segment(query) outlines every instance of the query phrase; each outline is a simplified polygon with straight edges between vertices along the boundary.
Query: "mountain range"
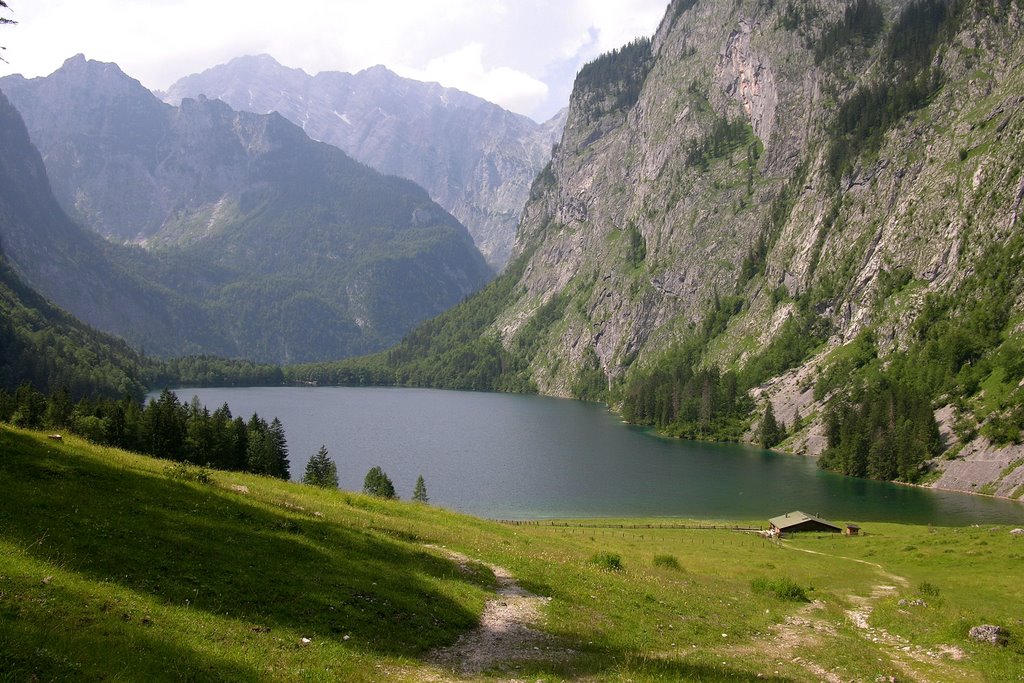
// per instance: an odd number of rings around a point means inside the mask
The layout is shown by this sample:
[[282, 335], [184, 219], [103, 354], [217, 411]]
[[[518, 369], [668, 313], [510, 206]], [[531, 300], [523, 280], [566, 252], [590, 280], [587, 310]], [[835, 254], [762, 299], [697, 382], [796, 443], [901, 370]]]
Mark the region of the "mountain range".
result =
[[550, 158], [552, 146], [560, 139], [565, 112], [542, 124], [457, 89], [400, 77], [381, 65], [352, 74], [327, 70], [312, 76], [301, 70], [284, 67], [268, 55], [239, 57], [227, 63], [181, 79], [160, 95], [171, 104], [203, 95], [224, 101], [237, 111], [264, 113], [276, 112], [302, 128], [311, 138], [329, 143], [377, 170], [413, 180], [465, 225], [491, 266], [500, 269], [507, 260], [532, 180]]
[[[1018, 228], [1024, 194], [1024, 95], [1024, 2], [996, 0], [860, 0], [845, 4], [822, 0], [800, 4], [743, 0], [729, 5], [674, 0], [654, 37], [635, 41], [588, 64], [578, 73], [561, 142], [531, 185], [509, 265], [497, 279], [372, 358], [291, 366], [284, 374], [300, 381], [388, 383], [520, 391], [607, 401], [630, 421], [688, 438], [738, 439], [820, 456], [820, 464], [844, 473], [1020, 497], [1024, 494], [1024, 277], [1024, 240]], [[115, 94], [101, 111], [164, 111], [177, 120], [197, 119], [180, 130], [206, 130], [202, 151], [227, 149], [240, 140], [248, 165], [213, 174], [224, 189], [240, 178], [246, 191], [187, 208], [142, 240], [150, 249], [133, 261], [107, 242], [99, 246], [116, 268], [108, 272], [216, 317], [245, 319], [250, 356], [314, 360], [321, 347], [299, 354], [265, 333], [283, 319], [319, 340], [365, 327], [369, 318], [289, 315], [345, 283], [322, 262], [338, 260], [345, 244], [326, 234], [293, 230], [296, 218], [311, 212], [316, 226], [343, 208], [318, 202], [351, 181], [323, 185], [340, 150], [312, 141], [280, 115], [243, 114], [208, 98], [184, 99], [180, 108]], [[408, 303], [385, 283], [408, 272], [391, 257], [416, 259], [402, 229], [458, 225], [420, 191], [411, 198], [390, 214], [393, 201], [345, 202], [393, 219], [393, 240], [360, 249], [378, 257], [382, 296], [398, 309]], [[32, 83], [1, 82], [29, 120], [66, 117], [75, 98], [47, 107], [28, 96]], [[157, 125], [134, 116], [118, 141], [131, 147]], [[278, 272], [264, 264], [297, 243], [303, 257]], [[100, 141], [118, 118], [100, 115], [85, 139]], [[209, 329], [237, 343], [240, 329], [215, 325]], [[119, 163], [146, 155], [96, 152]], [[18, 254], [18, 237], [3, 236], [5, 253]], [[418, 291], [416, 277], [400, 281], [403, 292]], [[66, 158], [87, 160], [89, 145]]]
[[[314, 141], [279, 115], [236, 112], [222, 102], [200, 98], [172, 108], [114, 66], [77, 57], [46, 78], [5, 77], [0, 86], [26, 121], [31, 143], [13, 111], [7, 111], [13, 143], [2, 150], [19, 180], [3, 190], [25, 218], [4, 227], [3, 248], [27, 282], [82, 319], [160, 355], [205, 352], [277, 362], [333, 358], [376, 350], [398, 340], [412, 325], [442, 311], [482, 286], [493, 275], [463, 226], [411, 181], [379, 174], [330, 145]], [[103, 234], [145, 245], [146, 249], [118, 246], [81, 230], [54, 204], [54, 195], [68, 212]], [[71, 249], [64, 265], [47, 265]], [[103, 296], [113, 289], [121, 298]]]

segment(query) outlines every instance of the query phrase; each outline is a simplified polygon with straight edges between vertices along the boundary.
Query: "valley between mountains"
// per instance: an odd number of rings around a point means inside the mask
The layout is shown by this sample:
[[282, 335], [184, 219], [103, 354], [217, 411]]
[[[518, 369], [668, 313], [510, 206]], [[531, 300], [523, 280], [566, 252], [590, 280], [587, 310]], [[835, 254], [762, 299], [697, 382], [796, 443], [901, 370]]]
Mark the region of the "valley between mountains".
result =
[[77, 317], [155, 356], [211, 355], [285, 366], [278, 377], [305, 383], [402, 385], [531, 392], [605, 402], [631, 422], [684, 438], [746, 441], [820, 457], [822, 465], [842, 473], [1020, 499], [1024, 493], [1023, 282], [1019, 218], [1023, 194], [1021, 3], [1000, 0], [710, 3], [676, 0], [653, 35], [618, 48], [581, 68], [565, 116], [540, 125], [457, 91], [407, 80], [379, 66], [356, 74], [289, 70], [266, 55], [241, 59], [183, 79], [158, 97], [115, 66], [75, 56], [47, 78], [5, 77], [5, 217], [1, 246], [14, 274]]
[[[547, 67], [576, 72], [567, 108], [539, 122], [457, 89], [402, 77], [382, 64], [351, 73], [288, 68], [268, 54], [241, 56], [153, 92], [115, 63], [74, 55], [47, 76], [0, 79], [0, 681], [696, 681], [1001, 683], [1024, 680], [1021, 568], [1024, 477], [1024, 0], [670, 0], [655, 31], [576, 65], [563, 55]], [[474, 43], [446, 56], [478, 57], [480, 75], [510, 75]], [[0, 0], [0, 44], [25, 15]], [[512, 26], [523, 3], [487, 4]], [[598, 5], [560, 2], [557, 22]], [[606, 39], [587, 21], [576, 43]]]

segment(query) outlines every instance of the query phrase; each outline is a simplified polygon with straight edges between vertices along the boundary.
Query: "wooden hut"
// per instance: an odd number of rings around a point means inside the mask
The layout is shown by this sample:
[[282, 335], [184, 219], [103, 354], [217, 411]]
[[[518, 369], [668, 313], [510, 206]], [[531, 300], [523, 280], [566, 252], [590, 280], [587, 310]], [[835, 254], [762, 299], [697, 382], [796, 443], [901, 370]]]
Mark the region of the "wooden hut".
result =
[[815, 531], [824, 532], [839, 533], [843, 531], [841, 527], [819, 517], [798, 511], [793, 511], [769, 520], [771, 533], [778, 535], [785, 533]]
[[852, 523], [847, 523], [843, 531], [843, 535], [854, 536], [859, 535], [860, 529], [859, 525]]

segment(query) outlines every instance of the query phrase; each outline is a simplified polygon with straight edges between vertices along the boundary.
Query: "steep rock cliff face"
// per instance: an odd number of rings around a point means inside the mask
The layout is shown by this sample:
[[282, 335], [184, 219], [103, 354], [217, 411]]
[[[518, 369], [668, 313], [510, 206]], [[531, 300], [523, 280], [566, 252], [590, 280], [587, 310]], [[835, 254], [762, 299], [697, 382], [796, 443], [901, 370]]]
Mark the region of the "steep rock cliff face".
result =
[[202, 95], [224, 101], [237, 110], [258, 113], [277, 112], [300, 127], [312, 138], [334, 145], [377, 170], [414, 180], [467, 227], [487, 261], [500, 269], [509, 256], [518, 220], [533, 178], [550, 157], [552, 144], [561, 135], [561, 116], [541, 125], [462, 91], [403, 78], [380, 65], [357, 73], [324, 72], [314, 75], [284, 67], [267, 55], [244, 57], [177, 81], [162, 97], [173, 104]]
[[[544, 303], [564, 310], [559, 323], [547, 327], [529, 372], [541, 392], [569, 396], [580, 374], [596, 364], [611, 385], [650, 364], [673, 343], [693, 334], [721, 296], [738, 295], [744, 303], [704, 348], [703, 364], [739, 369], [778, 336], [788, 318], [803, 314], [821, 319], [828, 338], [800, 367], [755, 389], [755, 397], [771, 400], [784, 421], [805, 417], [802, 432], [786, 446], [818, 453], [824, 446], [820, 401], [810, 389], [844, 346], [869, 329], [884, 360], [924, 334], [914, 324], [928, 297], [953, 294], [987, 256], [1020, 228], [1024, 182], [1021, 152], [1024, 147], [1024, 8], [1020, 2], [915, 3], [889, 0], [870, 4], [878, 15], [844, 33], [854, 2], [675, 1], [651, 42], [646, 63], [607, 55], [600, 86], [578, 77], [563, 139], [549, 167], [537, 178], [518, 233], [517, 252], [527, 259], [515, 300], [500, 316], [495, 330], [510, 345]], [[908, 12], [936, 9], [951, 17], [928, 36], [928, 51], [906, 46], [895, 32], [913, 33], [923, 22], [907, 22]], [[620, 98], [632, 86], [636, 99]], [[1003, 338], [1021, 334], [1010, 326]]]
[[[559, 344], [570, 358], [582, 346], [592, 346], [610, 378], [618, 378], [641, 350], [663, 347], [676, 334], [699, 319], [714, 293], [732, 291], [740, 262], [763, 229], [766, 208], [803, 157], [811, 135], [821, 131], [824, 115], [813, 107], [819, 87], [812, 54], [802, 46], [802, 37], [778, 25], [775, 14], [755, 3], [700, 3], [677, 14], [673, 7], [651, 43], [653, 65], [634, 106], [595, 117], [592, 97], [578, 92], [572, 101], [566, 132], [550, 171], [554, 180], [527, 208], [519, 237], [521, 245], [539, 244], [524, 282], [527, 293], [522, 305], [528, 307], [573, 284], [579, 288], [584, 306], [569, 316]], [[699, 146], [726, 120], [742, 123], [718, 149], [700, 153]], [[564, 372], [537, 376], [542, 390], [566, 394], [571, 367]], [[634, 243], [642, 245], [643, 259], [629, 254]]]

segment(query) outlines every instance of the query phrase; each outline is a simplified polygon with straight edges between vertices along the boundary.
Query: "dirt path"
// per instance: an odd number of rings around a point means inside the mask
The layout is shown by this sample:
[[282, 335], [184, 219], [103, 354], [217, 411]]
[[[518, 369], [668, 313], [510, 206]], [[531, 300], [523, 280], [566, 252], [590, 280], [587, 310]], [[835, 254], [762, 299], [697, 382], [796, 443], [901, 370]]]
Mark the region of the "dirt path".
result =
[[956, 646], [942, 645], [932, 649], [910, 644], [907, 639], [889, 632], [883, 628], [871, 626], [870, 617], [877, 602], [896, 593], [899, 587], [906, 587], [910, 584], [906, 578], [889, 572], [880, 564], [860, 559], [787, 546], [789, 549], [861, 563], [872, 567], [889, 583], [874, 585], [868, 596], [852, 595], [846, 596], [853, 606], [845, 611], [846, 616], [856, 627], [861, 636], [880, 646], [895, 666], [913, 680], [925, 683], [931, 680], [921, 666], [938, 674], [940, 680], [957, 680], [964, 672], [948, 665], [949, 660], [958, 661], [964, 658], [964, 652]]
[[819, 614], [824, 606], [821, 601], [816, 600], [800, 608], [797, 614], [789, 616], [781, 623], [772, 628], [773, 633], [770, 641], [773, 653], [799, 665], [827, 683], [844, 683], [843, 679], [807, 657], [808, 645], [819, 646], [824, 639], [835, 635], [835, 628]]
[[[541, 608], [551, 600], [547, 597], [537, 596], [522, 588], [508, 570], [497, 565], [482, 563], [492, 571], [498, 583], [497, 597], [487, 601], [478, 627], [462, 636], [453, 645], [435, 651], [428, 658], [431, 662], [465, 675], [475, 674], [500, 664], [528, 660], [562, 660], [572, 656], [571, 651], [551, 647], [550, 637], [535, 628], [542, 618]], [[444, 554], [464, 569], [474, 560], [460, 553], [436, 546], [427, 546]]]

